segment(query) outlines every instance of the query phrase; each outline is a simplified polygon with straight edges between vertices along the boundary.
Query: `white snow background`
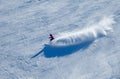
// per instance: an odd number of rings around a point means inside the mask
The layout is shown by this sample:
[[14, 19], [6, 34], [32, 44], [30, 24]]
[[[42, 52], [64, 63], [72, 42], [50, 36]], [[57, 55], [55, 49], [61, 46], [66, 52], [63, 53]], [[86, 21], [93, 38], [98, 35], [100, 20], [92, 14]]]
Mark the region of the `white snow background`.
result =
[[[0, 0], [0, 79], [120, 79], [120, 25], [120, 0]], [[55, 40], [49, 43], [49, 34], [51, 33], [55, 36]]]

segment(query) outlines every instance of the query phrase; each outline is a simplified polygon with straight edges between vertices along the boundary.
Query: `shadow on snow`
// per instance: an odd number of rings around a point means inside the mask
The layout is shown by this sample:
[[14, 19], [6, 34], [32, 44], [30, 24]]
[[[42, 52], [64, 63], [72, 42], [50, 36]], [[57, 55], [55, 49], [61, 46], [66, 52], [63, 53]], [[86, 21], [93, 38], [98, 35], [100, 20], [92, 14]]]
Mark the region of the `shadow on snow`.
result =
[[73, 53], [81, 49], [85, 49], [95, 40], [89, 40], [85, 41], [81, 43], [72, 45], [64, 46], [59, 46], [45, 45], [45, 46], [42, 50], [30, 58], [35, 58], [36, 57], [43, 52], [44, 56], [48, 58], [55, 57], [59, 57], [68, 55]]

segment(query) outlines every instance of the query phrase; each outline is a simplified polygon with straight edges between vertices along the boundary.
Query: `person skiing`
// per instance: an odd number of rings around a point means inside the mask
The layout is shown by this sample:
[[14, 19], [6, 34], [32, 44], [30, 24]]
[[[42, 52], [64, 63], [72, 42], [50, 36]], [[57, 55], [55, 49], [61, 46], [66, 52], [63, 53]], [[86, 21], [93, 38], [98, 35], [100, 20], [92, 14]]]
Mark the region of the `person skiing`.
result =
[[49, 39], [50, 37], [50, 41], [54, 40], [54, 38], [52, 34], [51, 33]]

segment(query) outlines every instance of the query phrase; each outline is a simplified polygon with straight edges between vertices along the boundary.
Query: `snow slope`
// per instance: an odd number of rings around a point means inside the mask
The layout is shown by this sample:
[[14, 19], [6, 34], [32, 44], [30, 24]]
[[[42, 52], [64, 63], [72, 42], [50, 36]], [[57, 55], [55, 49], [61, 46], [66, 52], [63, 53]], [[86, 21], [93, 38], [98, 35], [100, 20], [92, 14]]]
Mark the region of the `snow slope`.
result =
[[[0, 0], [0, 58], [0, 78], [3, 79], [119, 79], [120, 77], [120, 33], [120, 26], [119, 28], [120, 22], [120, 1], [116, 0], [110, 1], [112, 0], [13, 0], [15, 1], [7, 0]], [[51, 33], [57, 38], [49, 45], [44, 47], [44, 44], [49, 44], [49, 38], [48, 40], [49, 33]]]

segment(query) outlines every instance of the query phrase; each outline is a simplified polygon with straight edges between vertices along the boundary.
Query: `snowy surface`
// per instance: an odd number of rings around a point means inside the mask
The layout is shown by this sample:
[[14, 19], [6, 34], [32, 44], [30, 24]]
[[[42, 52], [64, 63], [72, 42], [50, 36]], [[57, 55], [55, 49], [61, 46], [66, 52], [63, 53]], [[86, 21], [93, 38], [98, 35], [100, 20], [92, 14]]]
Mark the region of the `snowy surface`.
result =
[[[0, 0], [0, 79], [120, 79], [120, 21], [120, 0]], [[50, 43], [48, 38], [50, 33], [51, 33], [55, 36], [55, 40]]]

